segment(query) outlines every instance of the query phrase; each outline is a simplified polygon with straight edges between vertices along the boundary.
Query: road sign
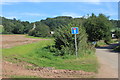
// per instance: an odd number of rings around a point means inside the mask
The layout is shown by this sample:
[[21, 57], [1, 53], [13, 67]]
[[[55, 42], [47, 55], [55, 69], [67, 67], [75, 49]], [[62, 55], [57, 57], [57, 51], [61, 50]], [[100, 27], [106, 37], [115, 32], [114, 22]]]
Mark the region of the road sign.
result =
[[71, 30], [72, 34], [79, 34], [79, 30], [78, 27], [72, 27]]
[[75, 53], [77, 58], [77, 53], [78, 55], [77, 50], [77, 43], [76, 34], [79, 34], [79, 30], [78, 27], [72, 27], [71, 29], [71, 33], [74, 34], [75, 34]]

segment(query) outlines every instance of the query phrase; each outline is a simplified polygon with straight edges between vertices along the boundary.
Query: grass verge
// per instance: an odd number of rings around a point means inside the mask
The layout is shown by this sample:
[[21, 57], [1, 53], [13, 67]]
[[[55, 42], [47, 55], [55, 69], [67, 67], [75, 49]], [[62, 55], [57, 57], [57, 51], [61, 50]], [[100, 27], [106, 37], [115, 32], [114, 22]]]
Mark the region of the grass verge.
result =
[[[105, 43], [104, 40], [101, 40], [97, 42], [96, 47], [98, 47], [107, 45], [109, 45]], [[112, 39], [110, 42], [110, 44], [118, 43], [120, 41], [117, 39]]]

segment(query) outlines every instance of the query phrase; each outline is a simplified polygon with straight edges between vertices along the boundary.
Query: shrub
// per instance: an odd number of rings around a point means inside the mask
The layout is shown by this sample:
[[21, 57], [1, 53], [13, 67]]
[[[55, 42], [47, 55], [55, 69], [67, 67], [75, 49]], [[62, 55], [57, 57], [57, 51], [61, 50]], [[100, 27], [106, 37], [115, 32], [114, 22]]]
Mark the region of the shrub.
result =
[[109, 36], [105, 38], [104, 41], [106, 44], [110, 44], [111, 42], [111, 36]]
[[92, 45], [88, 45], [87, 40], [87, 35], [84, 28], [82, 26], [74, 24], [70, 23], [72, 24], [68, 24], [67, 26], [62, 26], [58, 28], [55, 32], [54, 37], [55, 37], [55, 41], [56, 55], [61, 55], [59, 56], [68, 55], [74, 55], [75, 53], [75, 45], [74, 41], [75, 43], [74, 39], [74, 35], [72, 34], [71, 33], [71, 27], [79, 27], [79, 34], [77, 34], [77, 41], [78, 51], [78, 55], [85, 53], [88, 53], [86, 52], [89, 48], [90, 49], [92, 48], [88, 47]]
[[116, 38], [120, 38], [120, 29], [119, 29], [115, 31], [115, 36]]

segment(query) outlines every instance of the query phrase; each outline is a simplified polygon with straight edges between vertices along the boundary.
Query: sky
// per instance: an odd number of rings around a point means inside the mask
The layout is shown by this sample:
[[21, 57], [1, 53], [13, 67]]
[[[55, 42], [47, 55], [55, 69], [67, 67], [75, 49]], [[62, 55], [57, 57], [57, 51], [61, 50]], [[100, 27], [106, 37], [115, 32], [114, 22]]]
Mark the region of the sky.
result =
[[111, 19], [117, 20], [118, 18], [118, 2], [3, 2], [5, 3], [1, 3], [0, 5], [2, 5], [2, 12], [0, 12], [0, 16], [3, 16], [7, 18], [11, 19], [15, 18], [20, 20], [22, 21], [26, 21], [33, 22], [43, 20], [41, 19], [52, 18], [58, 16], [72, 16], [74, 18], [83, 17], [81, 16], [86, 16], [87, 14], [91, 14], [93, 13], [97, 15], [100, 13], [102, 13], [106, 15], [106, 16], [110, 16], [110, 20]]

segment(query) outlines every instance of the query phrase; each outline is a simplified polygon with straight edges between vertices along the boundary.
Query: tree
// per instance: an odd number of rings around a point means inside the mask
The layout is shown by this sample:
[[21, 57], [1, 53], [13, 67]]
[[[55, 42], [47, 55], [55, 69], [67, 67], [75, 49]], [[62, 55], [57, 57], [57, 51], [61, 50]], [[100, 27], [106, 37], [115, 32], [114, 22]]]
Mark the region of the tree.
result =
[[94, 41], [98, 41], [103, 39], [106, 40], [109, 38], [110, 38], [111, 34], [110, 32], [112, 24], [111, 23], [108, 18], [109, 17], [104, 16], [106, 15], [100, 14], [98, 15], [100, 16], [97, 16], [93, 14], [91, 14], [93, 15], [89, 17], [84, 24], [84, 25], [86, 29], [86, 31], [88, 35], [88, 40], [92, 42]]
[[72, 18], [73, 19], [72, 17], [62, 16], [57, 16], [59, 17], [51, 18], [47, 18], [46, 20], [42, 20], [40, 21], [50, 27], [50, 30], [54, 31], [56, 29], [60, 26], [63, 25], [63, 26], [69, 24], [67, 23], [71, 22]]
[[115, 36], [116, 38], [120, 38], [120, 29], [119, 29], [115, 31]]
[[17, 22], [15, 26], [13, 26], [13, 28], [12, 33], [15, 34], [23, 34], [24, 32], [24, 26], [22, 24], [18, 23]]
[[43, 23], [39, 23], [39, 24], [35, 26], [37, 27], [33, 30], [30, 30], [29, 35], [37, 37], [49, 37], [50, 35], [50, 30], [48, 26]]
[[27, 21], [23, 22], [20, 23], [24, 26], [23, 32], [25, 33], [23, 34], [26, 34], [32, 29], [33, 25], [34, 24], [32, 24]]

